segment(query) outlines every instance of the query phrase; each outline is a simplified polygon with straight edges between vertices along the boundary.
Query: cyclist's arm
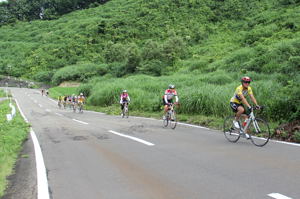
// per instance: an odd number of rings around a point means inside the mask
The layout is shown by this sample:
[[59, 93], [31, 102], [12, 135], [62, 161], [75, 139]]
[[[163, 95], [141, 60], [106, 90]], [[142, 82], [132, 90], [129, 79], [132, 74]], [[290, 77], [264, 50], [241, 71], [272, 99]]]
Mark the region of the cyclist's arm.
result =
[[256, 100], [256, 99], [253, 94], [251, 94], [249, 95], [253, 103], [257, 106], [258, 106], [258, 104]]
[[179, 100], [177, 95], [176, 94], [175, 99], [175, 100], [177, 104]]
[[251, 107], [249, 103], [247, 101], [243, 94], [240, 94], [239, 96], [240, 98], [242, 103], [248, 107]]
[[165, 93], [164, 98], [164, 100], [166, 104], [168, 104], [167, 95]]
[[128, 102], [130, 102], [130, 99], [129, 94], [127, 100], [128, 98]]

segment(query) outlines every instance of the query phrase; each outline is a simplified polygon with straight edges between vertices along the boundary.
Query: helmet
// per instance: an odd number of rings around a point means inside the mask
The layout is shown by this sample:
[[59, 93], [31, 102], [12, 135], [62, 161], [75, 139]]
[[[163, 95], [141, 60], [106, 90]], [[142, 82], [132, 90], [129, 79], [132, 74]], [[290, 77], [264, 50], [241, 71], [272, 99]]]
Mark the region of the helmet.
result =
[[168, 89], [175, 89], [175, 85], [170, 84], [168, 87], [170, 88]]
[[251, 82], [252, 81], [250, 77], [246, 76], [244, 77], [242, 77], [241, 80], [242, 84], [244, 82]]
[[80, 96], [84, 95], [82, 94], [84, 93], [80, 93]]
[[123, 93], [127, 93], [127, 90], [123, 90]]

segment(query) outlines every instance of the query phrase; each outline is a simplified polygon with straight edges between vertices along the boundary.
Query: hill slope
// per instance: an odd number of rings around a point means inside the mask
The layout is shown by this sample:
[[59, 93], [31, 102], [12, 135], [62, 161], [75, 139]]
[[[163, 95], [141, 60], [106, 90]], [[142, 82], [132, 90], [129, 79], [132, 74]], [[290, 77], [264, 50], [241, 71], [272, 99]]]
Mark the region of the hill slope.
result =
[[[226, 0], [190, 0], [186, 1], [172, 0], [161, 1], [157, 0], [113, 0], [96, 8], [73, 12], [56, 20], [46, 21], [19, 22], [13, 25], [0, 27], [0, 74], [26, 77], [41, 81], [47, 81], [56, 84], [66, 80], [78, 80], [87, 82], [92, 77], [105, 77], [93, 80], [84, 86], [91, 95], [89, 103], [104, 106], [109, 99], [112, 88], [117, 93], [126, 85], [135, 89], [134, 94], [138, 97], [145, 87], [152, 90], [148, 97], [154, 99], [144, 106], [142, 97], [137, 103], [135, 107], [141, 110], [158, 110], [159, 102], [159, 94], [171, 81], [176, 82], [186, 104], [181, 111], [220, 116], [229, 112], [228, 105], [219, 105], [227, 103], [240, 77], [245, 74], [250, 75], [255, 81], [260, 92], [257, 96], [258, 100], [270, 107], [269, 118], [276, 119], [292, 120], [299, 119], [300, 51], [300, 6], [299, 0], [259, 0], [250, 1]], [[159, 77], [138, 76], [119, 79], [114, 77], [125, 77], [132, 74], [145, 74]], [[147, 78], [151, 83], [142, 82], [138, 85], [132, 79]], [[115, 81], [114, 87], [102, 81]], [[207, 103], [198, 99], [209, 99]], [[153, 81], [160, 82], [153, 87]], [[219, 108], [202, 108], [212, 106]], [[109, 97], [102, 101], [103, 96]], [[101, 84], [108, 87], [99, 86]], [[200, 108], [190, 108], [196, 106]]]

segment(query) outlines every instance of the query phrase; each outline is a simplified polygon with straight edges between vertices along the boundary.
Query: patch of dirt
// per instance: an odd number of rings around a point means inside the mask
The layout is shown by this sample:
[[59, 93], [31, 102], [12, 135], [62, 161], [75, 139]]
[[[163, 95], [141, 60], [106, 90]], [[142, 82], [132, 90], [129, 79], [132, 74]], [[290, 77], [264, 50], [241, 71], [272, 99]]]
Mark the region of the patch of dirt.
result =
[[286, 123], [282, 124], [275, 129], [275, 137], [288, 141], [296, 141], [298, 140], [294, 140], [294, 135], [296, 132], [300, 132], [300, 120], [295, 120], [295, 121], [288, 123]]
[[63, 82], [58, 86], [61, 87], [79, 87], [80, 85], [80, 83], [78, 82]]

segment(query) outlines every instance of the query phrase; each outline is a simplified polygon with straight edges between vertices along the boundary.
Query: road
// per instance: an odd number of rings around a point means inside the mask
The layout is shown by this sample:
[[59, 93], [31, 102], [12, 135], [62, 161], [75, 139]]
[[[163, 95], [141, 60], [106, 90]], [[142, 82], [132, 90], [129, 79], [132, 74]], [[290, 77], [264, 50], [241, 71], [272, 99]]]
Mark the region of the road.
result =
[[[174, 130], [162, 127], [162, 121], [152, 119], [132, 117], [124, 119], [119, 116], [112, 116], [94, 112], [74, 113], [69, 110], [60, 110], [54, 102], [33, 89], [12, 88], [11, 92], [18, 101], [24, 114], [31, 124], [41, 147], [47, 174], [50, 198], [57, 199], [159, 199], [239, 198], [251, 199], [262, 198], [300, 198], [300, 147], [286, 144], [277, 143], [270, 141], [265, 147], [256, 147], [249, 140], [241, 139], [237, 144], [229, 143], [220, 131], [181, 125]], [[34, 180], [28, 181], [26, 185], [22, 184], [22, 198], [35, 198], [37, 190], [33, 190], [36, 184]], [[35, 179], [35, 168], [31, 167], [17, 172], [20, 176], [24, 175], [31, 179]], [[33, 151], [32, 140], [27, 141], [27, 151]], [[11, 199], [16, 192], [13, 188], [8, 192]]]

